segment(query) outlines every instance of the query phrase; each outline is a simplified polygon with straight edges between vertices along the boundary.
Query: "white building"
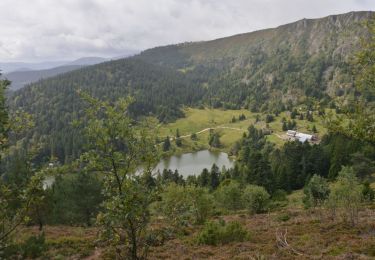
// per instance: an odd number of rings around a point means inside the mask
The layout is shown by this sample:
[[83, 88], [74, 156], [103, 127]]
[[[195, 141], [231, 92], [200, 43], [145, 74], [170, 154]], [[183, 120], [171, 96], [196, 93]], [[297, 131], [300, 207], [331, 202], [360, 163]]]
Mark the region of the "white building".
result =
[[288, 130], [286, 134], [293, 140], [297, 140], [303, 143], [306, 141], [308, 141], [308, 142], [316, 140], [315, 136], [313, 135], [302, 133], [292, 130]]
[[304, 143], [306, 141], [312, 141], [313, 139], [313, 135], [301, 133], [296, 133], [295, 138], [301, 142]]

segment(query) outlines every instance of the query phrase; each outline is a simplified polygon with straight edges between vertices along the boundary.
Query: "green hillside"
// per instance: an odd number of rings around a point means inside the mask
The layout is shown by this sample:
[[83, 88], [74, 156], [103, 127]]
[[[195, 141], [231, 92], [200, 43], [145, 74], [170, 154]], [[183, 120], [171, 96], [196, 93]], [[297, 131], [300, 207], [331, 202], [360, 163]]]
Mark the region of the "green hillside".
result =
[[[232, 107], [247, 106], [256, 110], [264, 103], [263, 109], [267, 110], [280, 100], [283, 104], [304, 102], [305, 97], [313, 97], [327, 102], [333, 98], [345, 94], [349, 95], [353, 93], [351, 79], [348, 64], [354, 51], [359, 49], [359, 38], [366, 33], [363, 22], [371, 16], [371, 12], [352, 12], [346, 14], [326, 17], [321, 19], [307, 19], [275, 28], [205, 42], [187, 43], [178, 45], [154, 48], [141, 53], [138, 57], [149, 62], [171, 67], [181, 71], [186, 70], [186, 74], [193, 75], [206, 75], [204, 87], [208, 88], [204, 100], [212, 105]], [[278, 110], [282, 104], [276, 104]]]
[[346, 14], [331, 16], [319, 19], [302, 20], [275, 28], [205, 42], [187, 43], [156, 48], [145, 51], [134, 57], [109, 62], [89, 67], [38, 82], [14, 93], [9, 100], [10, 106], [13, 110], [22, 109], [32, 114], [36, 121], [35, 131], [29, 133], [35, 142], [42, 145], [41, 158], [56, 156], [62, 161], [68, 161], [79, 154], [83, 142], [78, 132], [72, 128], [71, 121], [81, 118], [83, 110], [82, 103], [76, 92], [79, 88], [103, 100], [114, 100], [127, 95], [133, 95], [136, 100], [130, 110], [134, 117], [149, 115], [157, 116], [161, 122], [170, 122], [184, 115], [180, 110], [183, 106], [194, 107], [205, 105], [213, 108], [234, 109], [247, 109], [253, 112], [266, 112], [277, 113], [290, 110], [295, 106], [302, 103], [310, 108], [317, 107], [323, 108], [328, 107], [334, 108], [337, 100], [350, 98], [355, 94], [349, 64], [351, 57], [359, 47], [359, 39], [367, 33], [363, 22], [371, 16], [373, 12], [352, 12]]

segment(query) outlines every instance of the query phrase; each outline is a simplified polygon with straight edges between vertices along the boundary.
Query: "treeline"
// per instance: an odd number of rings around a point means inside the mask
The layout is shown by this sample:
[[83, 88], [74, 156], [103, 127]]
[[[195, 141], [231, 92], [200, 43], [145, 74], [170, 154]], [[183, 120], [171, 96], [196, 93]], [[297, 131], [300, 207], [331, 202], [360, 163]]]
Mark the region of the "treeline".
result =
[[[374, 154], [375, 148], [372, 144], [346, 137], [339, 134], [332, 134], [324, 136], [320, 144], [313, 144], [297, 142], [287, 142], [280, 149], [265, 141], [265, 136], [262, 131], [250, 126], [248, 133], [240, 142], [240, 150], [234, 151], [238, 156], [238, 162], [234, 170], [234, 176], [248, 183], [254, 183], [265, 187], [271, 193], [276, 190], [282, 189], [288, 192], [298, 189], [303, 188], [313, 175], [318, 175], [329, 179], [334, 180], [343, 166], [351, 166], [356, 170], [356, 174], [363, 180], [367, 180], [371, 177], [371, 173], [375, 170], [370, 162], [375, 160]], [[367, 171], [362, 167], [366, 164]]]
[[266, 136], [263, 131], [252, 126], [250, 126], [247, 133], [234, 147], [233, 153], [237, 159], [234, 168], [230, 169], [219, 169], [215, 164], [210, 171], [206, 169], [196, 176], [194, 175], [188, 176], [185, 181], [176, 171], [165, 170], [156, 178], [155, 182], [172, 182], [183, 185], [192, 185], [204, 187], [214, 190], [223, 182], [227, 179], [232, 179], [243, 185], [252, 184], [258, 185], [266, 188], [267, 192], [272, 194], [281, 190], [288, 193], [303, 188], [309, 181], [314, 174], [331, 180], [335, 180], [343, 166], [353, 167], [352, 168], [356, 175], [362, 182], [371, 181], [371, 176], [375, 169], [375, 146], [366, 142], [349, 138], [339, 134], [332, 134], [324, 136], [322, 140], [319, 144], [302, 143], [298, 141], [288, 142], [281, 147], [276, 147], [272, 144], [266, 141]]

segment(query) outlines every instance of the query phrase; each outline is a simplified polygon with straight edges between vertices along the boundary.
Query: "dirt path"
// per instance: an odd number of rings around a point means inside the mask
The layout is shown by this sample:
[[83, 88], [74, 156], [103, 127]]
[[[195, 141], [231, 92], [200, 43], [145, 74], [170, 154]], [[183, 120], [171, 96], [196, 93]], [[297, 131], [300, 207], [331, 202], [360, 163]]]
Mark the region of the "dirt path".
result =
[[284, 139], [284, 138], [278, 134], [276, 133], [273, 134], [275, 135], [281, 139], [285, 140]]
[[[212, 129], [212, 130], [219, 129], [227, 129], [241, 131], [245, 131], [244, 129], [238, 128], [229, 127], [223, 126], [218, 126], [216, 127], [206, 128], [195, 133], [195, 134], [199, 134], [203, 133]], [[180, 136], [180, 138], [185, 138], [190, 137], [192, 133], [191, 134]], [[170, 137], [170, 139], [171, 141], [175, 139], [175, 137]]]
[[[247, 131], [244, 129], [238, 128], [226, 126], [224, 126], [220, 125], [222, 126], [211, 127], [203, 129], [197, 132], [195, 132], [196, 135], [201, 134], [212, 129], [212, 130], [219, 129], [226, 129], [238, 131]], [[283, 140], [286, 138], [276, 133], [274, 133], [272, 134]], [[186, 138], [190, 137], [192, 133], [190, 134], [180, 136], [180, 138]], [[170, 141], [176, 140], [175, 139], [176, 137], [170, 137]], [[162, 141], [161, 143], [163, 143]]]

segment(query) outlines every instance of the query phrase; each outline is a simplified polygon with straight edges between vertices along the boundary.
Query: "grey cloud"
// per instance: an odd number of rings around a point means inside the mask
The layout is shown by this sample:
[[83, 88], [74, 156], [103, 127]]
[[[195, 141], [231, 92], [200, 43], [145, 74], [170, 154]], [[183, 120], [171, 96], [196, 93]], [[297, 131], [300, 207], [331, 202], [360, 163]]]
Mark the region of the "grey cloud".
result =
[[19, 60], [27, 61], [72, 59], [84, 56], [118, 56], [130, 49], [143, 49], [155, 46], [188, 41], [207, 40], [260, 29], [276, 26], [304, 18], [312, 18], [358, 10], [370, 10], [374, 8], [373, 0], [225, 0], [74, 0], [0, 0], [0, 9], [5, 14], [0, 17], [0, 61]]

